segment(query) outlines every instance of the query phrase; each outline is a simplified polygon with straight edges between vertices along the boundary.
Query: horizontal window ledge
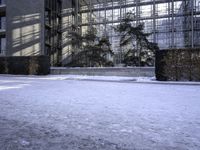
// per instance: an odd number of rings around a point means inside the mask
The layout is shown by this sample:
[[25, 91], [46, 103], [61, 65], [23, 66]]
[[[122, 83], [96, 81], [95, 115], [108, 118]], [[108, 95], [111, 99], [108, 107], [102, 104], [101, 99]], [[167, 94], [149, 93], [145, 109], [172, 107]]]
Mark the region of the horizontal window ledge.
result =
[[6, 30], [4, 29], [0, 29], [0, 35], [7, 33], [6, 32]]
[[45, 24], [45, 27], [50, 28], [52, 28], [52, 26], [48, 24]]
[[51, 47], [52, 46], [49, 42], [45, 42], [45, 45]]
[[1, 6], [0, 4], [0, 12], [5, 12], [6, 10], [6, 5], [2, 4]]
[[7, 6], [4, 4], [0, 4], [0, 8], [3, 8]]
[[47, 6], [46, 5], [45, 10], [50, 11], [51, 11], [51, 8]]

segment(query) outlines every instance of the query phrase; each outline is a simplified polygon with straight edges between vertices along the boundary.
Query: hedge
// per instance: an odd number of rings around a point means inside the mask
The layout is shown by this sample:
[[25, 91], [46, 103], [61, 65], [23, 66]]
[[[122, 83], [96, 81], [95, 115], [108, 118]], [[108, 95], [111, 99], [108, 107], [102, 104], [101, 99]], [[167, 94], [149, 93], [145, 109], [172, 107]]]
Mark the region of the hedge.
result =
[[172, 50], [161, 50], [156, 52], [156, 58], [155, 69], [156, 79], [160, 81], [200, 81], [200, 49], [174, 49]]
[[9, 57], [0, 57], [0, 74], [7, 74], [24, 75], [46, 75], [50, 73], [50, 58], [47, 56], [11, 56]]

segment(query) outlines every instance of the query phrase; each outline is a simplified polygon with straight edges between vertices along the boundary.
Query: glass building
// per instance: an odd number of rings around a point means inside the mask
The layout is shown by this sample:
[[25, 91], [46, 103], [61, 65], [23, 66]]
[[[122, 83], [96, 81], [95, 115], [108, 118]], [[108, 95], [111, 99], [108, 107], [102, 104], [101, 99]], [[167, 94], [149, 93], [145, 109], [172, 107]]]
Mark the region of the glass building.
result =
[[66, 64], [70, 62], [72, 52], [75, 51], [70, 44], [70, 40], [69, 32], [73, 30], [83, 35], [84, 35], [91, 26], [96, 27], [98, 36], [108, 35], [112, 45], [112, 49], [115, 53], [116, 60], [115, 63], [119, 63], [121, 58], [120, 55], [121, 51], [119, 45], [120, 36], [114, 31], [113, 27], [119, 24], [125, 16], [127, 12], [132, 12], [134, 15], [134, 19], [133, 23], [137, 25], [144, 22], [145, 28], [145, 32], [152, 33], [148, 40], [158, 43], [160, 50], [166, 49], [183, 48], [200, 48], [200, 0], [36, 0], [10, 0], [0, 0], [0, 54], [17, 56], [26, 55], [47, 55], [51, 56], [52, 64]]
[[74, 0], [73, 7], [68, 10], [72, 10], [72, 15], [68, 19], [68, 26], [74, 25], [77, 26], [77, 32], [79, 32], [83, 35], [92, 26], [96, 28], [99, 36], [101, 36], [105, 34], [109, 35], [110, 41], [112, 44], [112, 48], [116, 55], [120, 52], [119, 41], [120, 39], [118, 35], [114, 30], [113, 27], [119, 24], [125, 16], [127, 12], [132, 12], [135, 18], [134, 23], [136, 25], [140, 23], [144, 23], [145, 27], [145, 32], [153, 34], [148, 39], [153, 42], [158, 43], [160, 49], [189, 48], [193, 48], [200, 47], [200, 0]]

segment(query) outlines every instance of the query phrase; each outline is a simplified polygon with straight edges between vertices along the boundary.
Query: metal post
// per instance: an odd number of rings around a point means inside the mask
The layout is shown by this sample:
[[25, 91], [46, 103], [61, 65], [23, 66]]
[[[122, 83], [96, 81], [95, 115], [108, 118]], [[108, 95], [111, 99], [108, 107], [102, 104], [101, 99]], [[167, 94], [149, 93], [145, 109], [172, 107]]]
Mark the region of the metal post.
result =
[[[136, 0], [136, 25], [139, 25], [140, 13], [140, 7], [139, 2], [140, 1]], [[139, 48], [138, 43], [136, 43], [137, 53], [137, 55], [139, 59], [139, 66], [141, 66], [140, 61], [141, 60], [140, 57], [140, 46]]]
[[140, 7], [138, 3], [138, 0], [136, 0], [136, 25], [140, 24], [139, 23], [139, 19], [140, 11], [139, 8], [140, 10], [139, 6]]
[[104, 35], [106, 32], [106, 21], [107, 23], [106, 16], [106, 0], [104, 0]]
[[92, 0], [90, 0], [89, 3], [89, 8], [90, 12], [89, 17], [89, 26], [91, 30], [92, 24]]
[[194, 48], [194, 0], [191, 0], [191, 12], [192, 10], [191, 15], [191, 30], [192, 34], [191, 37], [192, 35], [191, 40], [191, 47]]
[[75, 8], [76, 6], [75, 15], [75, 25], [77, 30], [78, 28], [78, 0], [76, 0], [75, 6], [76, 4]]
[[172, 45], [171, 45], [173, 49], [175, 46], [175, 39], [174, 35], [175, 37], [174, 32], [174, 0], [172, 0], [172, 9], [171, 7], [172, 11]]
[[[120, 24], [122, 20], [122, 7], [121, 9], [122, 0], [120, 0], [119, 4], [120, 2]], [[122, 62], [122, 50], [120, 46], [120, 65]]]
[[153, 0], [153, 42], [156, 43], [156, 7], [155, 0]]

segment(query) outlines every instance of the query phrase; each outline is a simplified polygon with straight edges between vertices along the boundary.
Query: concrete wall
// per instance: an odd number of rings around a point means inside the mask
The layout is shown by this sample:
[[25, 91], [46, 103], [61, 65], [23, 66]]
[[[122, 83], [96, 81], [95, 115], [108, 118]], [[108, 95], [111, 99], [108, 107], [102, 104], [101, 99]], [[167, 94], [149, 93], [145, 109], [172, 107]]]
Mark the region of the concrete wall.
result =
[[51, 67], [51, 74], [56, 75], [62, 74], [77, 75], [84, 75], [101, 76], [119, 76], [136, 77], [142, 76], [145, 77], [151, 77], [155, 76], [155, 68], [153, 67], [133, 67], [127, 68], [123, 67], [119, 68], [84, 68], [57, 68], [53, 67], [52, 69]]
[[6, 34], [7, 42], [7, 55], [10, 56], [23, 56], [38, 55], [43, 54], [44, 46], [44, 0], [7, 0], [6, 14], [7, 20], [7, 30]]

